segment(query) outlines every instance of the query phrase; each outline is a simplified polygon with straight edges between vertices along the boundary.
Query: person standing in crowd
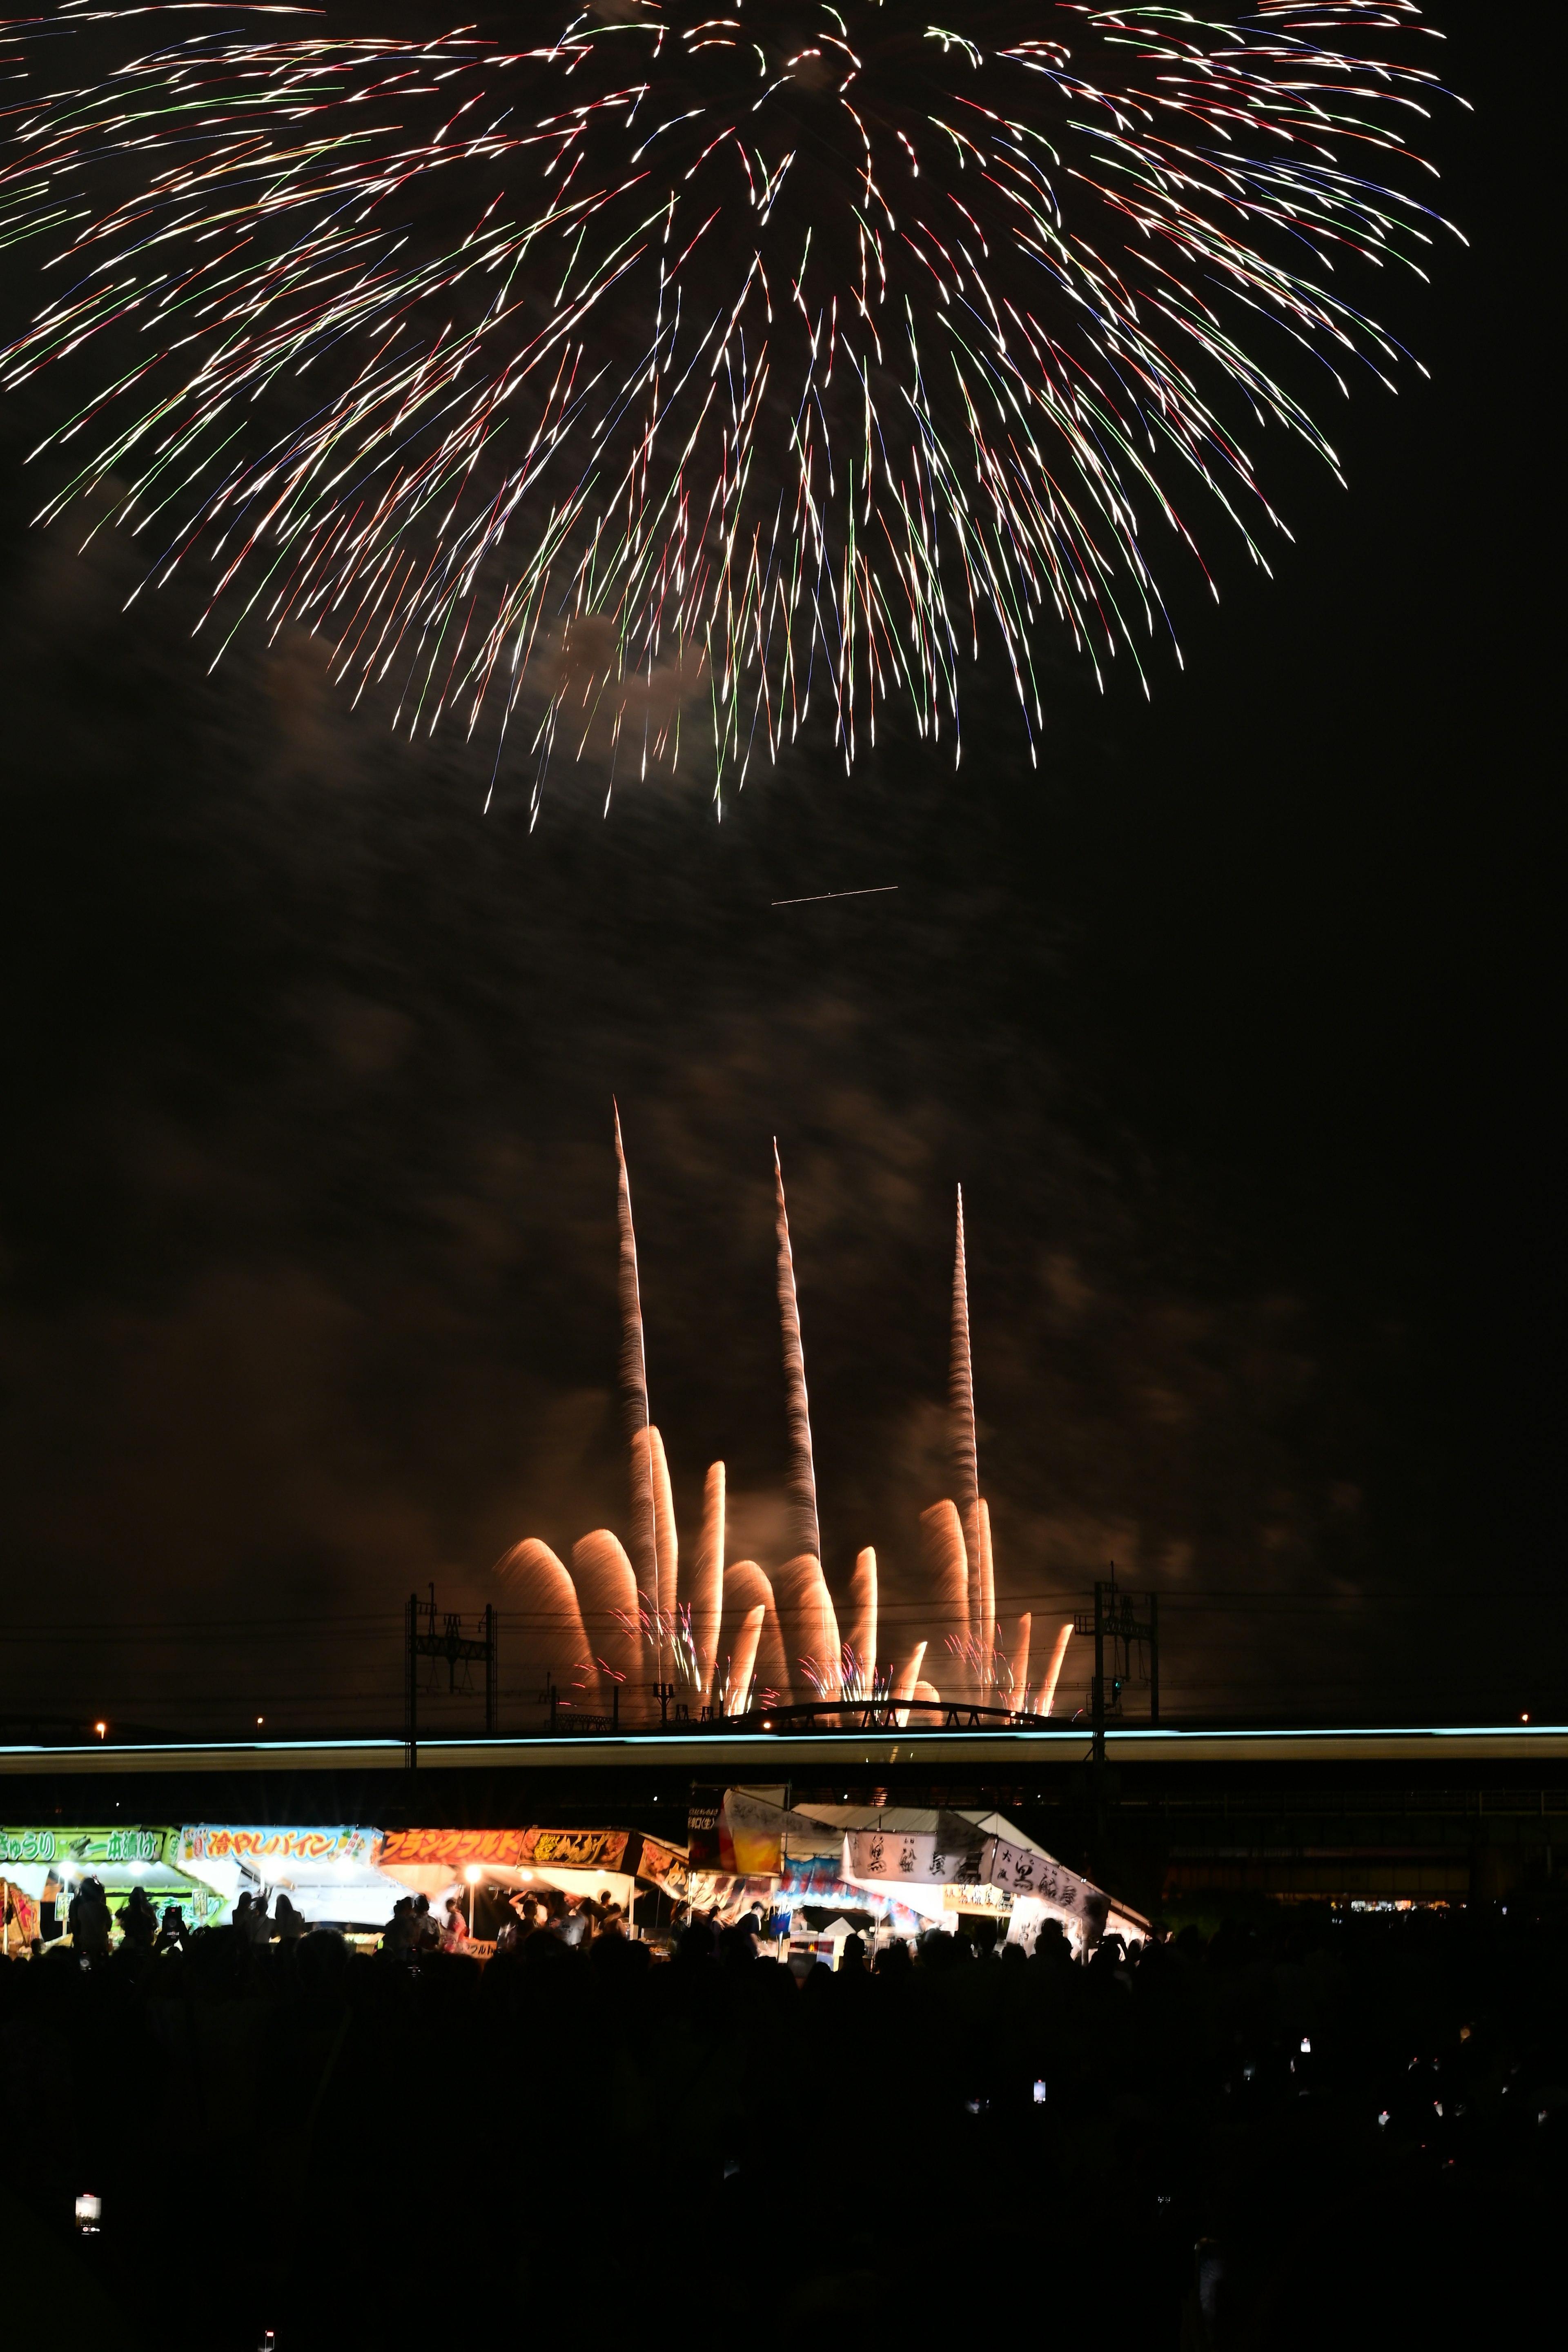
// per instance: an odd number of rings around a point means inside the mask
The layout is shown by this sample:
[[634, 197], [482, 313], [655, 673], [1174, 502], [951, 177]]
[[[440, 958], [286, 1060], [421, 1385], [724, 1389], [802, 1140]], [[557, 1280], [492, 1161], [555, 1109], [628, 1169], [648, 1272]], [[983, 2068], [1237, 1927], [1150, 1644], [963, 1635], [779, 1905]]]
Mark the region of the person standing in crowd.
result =
[[109, 1949], [111, 1924], [110, 1910], [101, 1884], [95, 1875], [85, 1876], [68, 1905], [68, 1924], [74, 1948], [89, 1959], [106, 1957]]
[[178, 1905], [172, 1902], [165, 1905], [153, 1948], [156, 1954], [184, 1948], [184, 1926], [183, 1915]]
[[583, 1911], [570, 1906], [566, 1895], [559, 1889], [552, 1889], [547, 1898], [550, 1931], [570, 1948], [576, 1948], [584, 1942], [589, 1922]]
[[132, 1889], [121, 1910], [120, 1921], [123, 1943], [129, 1948], [144, 1952], [151, 1950], [157, 1932], [157, 1916], [144, 1888], [138, 1886]]
[[441, 1949], [447, 1952], [462, 1952], [469, 1939], [469, 1930], [458, 1895], [454, 1894], [446, 1897], [445, 1907], [446, 1917], [440, 1938]]
[[302, 1915], [292, 1903], [287, 1893], [280, 1890], [277, 1897], [275, 1919], [276, 1934], [280, 1941], [290, 1942], [298, 1940], [304, 1932], [306, 1923]]
[[413, 1947], [416, 1933], [414, 1898], [405, 1895], [395, 1903], [391, 1918], [383, 1931], [382, 1948], [384, 1953], [395, 1958], [405, 1958]]

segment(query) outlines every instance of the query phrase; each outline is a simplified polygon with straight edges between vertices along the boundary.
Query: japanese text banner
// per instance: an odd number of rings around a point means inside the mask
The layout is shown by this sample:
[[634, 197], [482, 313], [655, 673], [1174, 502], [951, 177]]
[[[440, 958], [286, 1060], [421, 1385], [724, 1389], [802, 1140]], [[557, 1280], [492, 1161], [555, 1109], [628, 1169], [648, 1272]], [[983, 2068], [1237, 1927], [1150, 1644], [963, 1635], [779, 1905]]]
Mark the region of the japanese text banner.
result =
[[1009, 1843], [998, 1837], [988, 1840], [982, 1860], [982, 1874], [987, 1882], [1016, 1896], [1031, 1895], [1060, 1909], [1084, 1916], [1089, 1901], [1097, 1892], [1091, 1885], [1047, 1855]]
[[857, 1880], [903, 1880], [929, 1884], [973, 1883], [983, 1875], [973, 1847], [966, 1849], [944, 1832], [902, 1832], [879, 1828], [848, 1832], [845, 1838], [846, 1869]]

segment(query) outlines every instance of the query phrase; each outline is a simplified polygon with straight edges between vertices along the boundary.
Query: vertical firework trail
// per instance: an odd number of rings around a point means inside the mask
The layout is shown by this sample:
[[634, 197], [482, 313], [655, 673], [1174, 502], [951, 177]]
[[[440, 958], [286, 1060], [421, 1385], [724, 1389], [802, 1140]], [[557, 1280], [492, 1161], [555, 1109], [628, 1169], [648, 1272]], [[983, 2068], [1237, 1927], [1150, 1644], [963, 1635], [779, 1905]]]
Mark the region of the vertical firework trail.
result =
[[[970, 1641], [980, 1653], [986, 1642], [986, 1630], [982, 1621], [981, 1574], [982, 1542], [977, 1455], [968, 1308], [963, 1208], [961, 1184], [957, 1191], [956, 1234], [952, 1289], [949, 1393], [957, 1490], [956, 1498], [966, 1559]], [[984, 1675], [984, 1659], [977, 1658], [977, 1670]]]
[[1038, 1703], [1038, 1713], [1049, 1717], [1053, 1711], [1056, 1690], [1073, 1631], [1073, 1622], [1069, 1619], [1062, 1624], [1057, 1636], [1047, 1669], [1041, 1684]]
[[774, 1138], [777, 1247], [777, 1274], [790, 1444], [789, 1490], [793, 1549], [798, 1554], [821, 1555], [809, 1410], [796, 1290], [781, 1160]]
[[628, 1175], [617, 1103], [614, 1106], [619, 1234], [619, 1294], [622, 1322], [621, 1377], [631, 1465], [631, 1549], [638, 1587], [656, 1620], [659, 1606], [660, 1582], [653, 1491], [653, 1466], [638, 1270]]

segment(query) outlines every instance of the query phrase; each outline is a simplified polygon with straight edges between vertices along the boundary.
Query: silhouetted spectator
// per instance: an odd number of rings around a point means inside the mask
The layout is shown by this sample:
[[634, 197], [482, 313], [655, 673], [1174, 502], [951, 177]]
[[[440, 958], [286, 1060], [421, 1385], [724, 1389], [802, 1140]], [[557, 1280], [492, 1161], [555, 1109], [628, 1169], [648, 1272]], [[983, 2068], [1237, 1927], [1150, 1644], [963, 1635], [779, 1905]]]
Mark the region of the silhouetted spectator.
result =
[[413, 1896], [403, 1896], [395, 1902], [391, 1917], [384, 1929], [381, 1948], [384, 1953], [395, 1958], [405, 1958], [413, 1948], [416, 1930], [415, 1903]]
[[95, 1875], [84, 1876], [68, 1904], [68, 1923], [74, 1950], [90, 1959], [107, 1956], [112, 1922], [102, 1885]]
[[138, 1885], [133, 1887], [121, 1910], [120, 1924], [123, 1944], [131, 1949], [149, 1952], [153, 1948], [158, 1930], [157, 1916], [145, 1889]]
[[164, 1908], [154, 1946], [156, 1953], [183, 1948], [185, 1934], [184, 1922], [179, 1905], [169, 1902]]

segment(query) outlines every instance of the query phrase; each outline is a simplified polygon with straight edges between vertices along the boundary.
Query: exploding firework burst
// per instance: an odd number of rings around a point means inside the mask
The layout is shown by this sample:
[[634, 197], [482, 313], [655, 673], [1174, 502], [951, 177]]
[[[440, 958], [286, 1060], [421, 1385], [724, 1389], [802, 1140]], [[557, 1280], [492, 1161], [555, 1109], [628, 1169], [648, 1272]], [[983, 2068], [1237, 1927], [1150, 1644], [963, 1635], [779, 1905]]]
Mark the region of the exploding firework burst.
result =
[[48, 440], [89, 452], [46, 514], [98, 488], [149, 548], [149, 581], [200, 556], [211, 569], [204, 621], [223, 646], [246, 617], [321, 632], [353, 695], [387, 679], [410, 730], [455, 709], [471, 732], [486, 709], [538, 796], [548, 759], [596, 747], [621, 773], [672, 760], [698, 707], [711, 719], [718, 793], [825, 707], [847, 761], [895, 697], [957, 755], [960, 668], [990, 637], [1008, 661], [1032, 746], [1041, 720], [1035, 649], [1058, 626], [1100, 667], [1163, 631], [1157, 541], [1196, 550], [1194, 510], [1218, 503], [1258, 562], [1272, 515], [1241, 434], [1275, 422], [1335, 461], [1293, 382], [1301, 345], [1342, 385], [1353, 367], [1387, 375], [1395, 343], [1352, 302], [1353, 262], [1416, 264], [1433, 229], [1410, 145], [1437, 84], [1410, 56], [1424, 27], [1413, 0], [1262, 0], [1251, 12], [968, 0], [947, 28], [910, 0], [725, 0], [723, 15], [679, 0], [541, 1], [521, 47], [468, 29], [433, 38], [273, 37], [275, 29], [195, 35], [15, 116], [0, 233], [56, 246], [62, 289], [9, 350], [5, 382], [101, 352], [101, 377]]

